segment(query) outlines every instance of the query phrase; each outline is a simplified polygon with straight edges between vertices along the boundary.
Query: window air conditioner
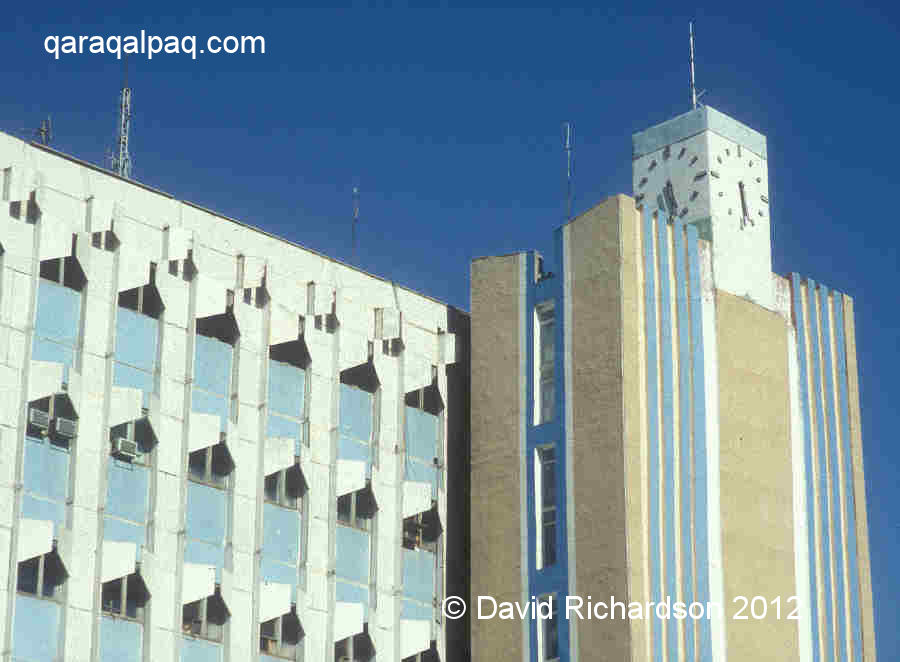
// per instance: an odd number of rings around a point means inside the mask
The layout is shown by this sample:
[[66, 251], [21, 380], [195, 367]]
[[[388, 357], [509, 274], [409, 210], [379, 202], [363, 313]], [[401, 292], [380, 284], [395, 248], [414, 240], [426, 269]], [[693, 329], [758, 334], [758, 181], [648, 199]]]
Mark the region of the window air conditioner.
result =
[[139, 455], [139, 450], [138, 445], [135, 441], [124, 438], [114, 438], [112, 444], [112, 453], [129, 459], [133, 459]]
[[49, 429], [50, 423], [50, 418], [49, 413], [35, 408], [29, 408], [29, 423], [45, 431]]
[[68, 438], [73, 438], [76, 436], [77, 428], [77, 423], [73, 420], [60, 417], [55, 418], [55, 431], [60, 436]]

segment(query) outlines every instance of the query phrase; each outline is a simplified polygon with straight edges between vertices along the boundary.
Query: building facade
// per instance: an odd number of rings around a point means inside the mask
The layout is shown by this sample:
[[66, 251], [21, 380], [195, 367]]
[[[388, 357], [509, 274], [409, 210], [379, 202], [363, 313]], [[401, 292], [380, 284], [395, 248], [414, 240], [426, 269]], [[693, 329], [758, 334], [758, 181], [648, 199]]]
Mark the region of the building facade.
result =
[[[528, 661], [627, 660], [660, 662], [730, 660], [875, 661], [875, 650], [852, 298], [794, 273], [787, 278], [772, 273], [766, 143], [762, 135], [711, 108], [702, 107], [633, 136], [634, 198], [622, 195], [608, 199], [556, 230], [553, 269], [534, 251], [477, 259], [472, 264], [471, 604], [481, 597], [543, 606], [557, 618], [471, 619], [472, 660], [509, 659]], [[672, 611], [676, 601], [706, 608], [680, 619]], [[616, 612], [611, 598], [625, 604]]]
[[465, 571], [453, 540], [462, 540], [460, 513], [447, 507], [467, 444], [468, 318], [451, 307], [226, 218], [42, 147], [0, 134], [0, 389], [0, 569], [0, 639], [3, 659], [27, 662], [80, 661], [415, 660], [445, 659], [459, 636], [441, 616], [440, 600]]

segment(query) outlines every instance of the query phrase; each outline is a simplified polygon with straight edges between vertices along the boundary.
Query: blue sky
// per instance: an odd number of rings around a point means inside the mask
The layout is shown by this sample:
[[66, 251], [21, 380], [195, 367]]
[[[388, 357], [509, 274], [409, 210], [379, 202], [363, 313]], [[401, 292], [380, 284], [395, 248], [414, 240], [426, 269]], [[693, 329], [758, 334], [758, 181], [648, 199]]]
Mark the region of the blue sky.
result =
[[107, 55], [68, 55], [57, 61], [42, 50], [45, 35], [134, 33], [265, 36], [267, 54], [135, 57], [129, 66], [134, 98], [133, 156], [136, 179], [336, 257], [350, 261], [351, 186], [358, 180], [362, 192], [359, 266], [466, 309], [470, 258], [534, 247], [550, 255], [552, 230], [562, 221], [564, 160], [559, 141], [561, 120], [576, 123], [576, 211], [617, 192], [630, 193], [630, 134], [689, 109], [686, 22], [696, 20], [698, 86], [709, 90], [703, 101], [768, 135], [772, 217], [776, 227], [774, 267], [778, 273], [796, 271], [855, 296], [871, 547], [880, 658], [899, 659], [900, 571], [890, 562], [900, 557], [900, 453], [896, 377], [900, 369], [898, 296], [900, 227], [893, 219], [900, 135], [895, 129], [900, 100], [896, 70], [900, 55], [900, 12], [863, 3], [745, 3], [731, 11], [721, 2], [688, 14], [654, 1], [600, 7], [408, 9], [231, 9], [158, 2], [96, 6], [44, 2], [7, 8], [0, 30], [0, 130], [16, 132], [52, 113], [56, 148], [99, 164], [112, 142], [122, 63]]

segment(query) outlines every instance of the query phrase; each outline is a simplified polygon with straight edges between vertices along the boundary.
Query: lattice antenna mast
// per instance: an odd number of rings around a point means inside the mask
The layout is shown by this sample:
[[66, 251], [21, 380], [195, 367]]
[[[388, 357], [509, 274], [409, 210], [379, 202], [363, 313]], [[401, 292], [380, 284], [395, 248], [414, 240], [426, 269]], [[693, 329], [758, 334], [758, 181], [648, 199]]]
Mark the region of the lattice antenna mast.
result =
[[567, 168], [566, 173], [566, 221], [571, 218], [574, 193], [573, 188], [575, 131], [574, 124], [569, 121], [563, 122], [563, 148], [566, 155]]
[[356, 235], [357, 229], [357, 225], [359, 221], [360, 205], [360, 191], [358, 185], [354, 185], [352, 190], [353, 208], [353, 216], [351, 230], [352, 254], [354, 262], [357, 256], [357, 240]]
[[695, 82], [694, 48], [694, 40], [693, 23], [689, 21], [690, 65], [690, 87], [692, 108], [697, 109], [699, 100], [705, 93], [705, 89], [697, 93]]
[[46, 146], [49, 146], [52, 139], [52, 124], [51, 117], [48, 115], [47, 119], [41, 121], [41, 125], [39, 129], [35, 130], [36, 137], [39, 139], [40, 143]]
[[112, 170], [122, 177], [131, 178], [131, 159], [129, 149], [129, 140], [132, 110], [132, 90], [128, 87], [127, 72], [127, 57], [126, 59], [123, 85], [120, 96], [116, 143], [111, 162]]

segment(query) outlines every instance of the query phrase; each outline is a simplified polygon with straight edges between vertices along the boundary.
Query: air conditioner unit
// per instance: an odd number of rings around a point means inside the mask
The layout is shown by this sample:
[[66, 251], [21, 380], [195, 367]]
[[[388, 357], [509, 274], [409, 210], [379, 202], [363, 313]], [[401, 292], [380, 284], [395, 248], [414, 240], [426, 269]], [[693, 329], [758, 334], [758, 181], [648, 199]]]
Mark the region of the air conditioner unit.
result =
[[49, 413], [39, 409], [33, 408], [29, 408], [29, 424], [30, 424], [43, 430], [48, 430], [50, 425], [50, 418]]
[[132, 460], [140, 454], [138, 445], [135, 441], [124, 438], [114, 438], [112, 442], [112, 453]]
[[68, 438], [74, 438], [77, 433], [77, 423], [73, 420], [60, 417], [57, 417], [54, 421], [55, 432], [60, 436]]

